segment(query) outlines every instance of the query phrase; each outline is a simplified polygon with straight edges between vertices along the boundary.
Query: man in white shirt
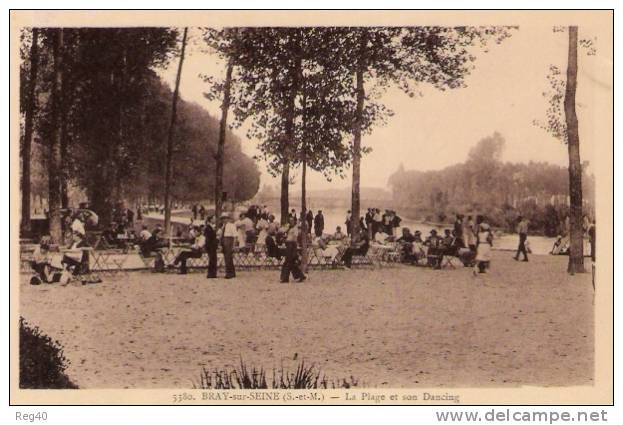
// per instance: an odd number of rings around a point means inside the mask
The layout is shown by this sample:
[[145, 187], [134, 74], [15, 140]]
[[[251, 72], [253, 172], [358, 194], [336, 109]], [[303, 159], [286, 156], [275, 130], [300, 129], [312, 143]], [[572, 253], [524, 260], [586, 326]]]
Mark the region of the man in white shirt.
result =
[[144, 242], [148, 240], [152, 235], [150, 231], [149, 233], [148, 227], [144, 225], [142, 228], [142, 229], [139, 234], [139, 238], [141, 242]]
[[236, 226], [230, 217], [228, 213], [222, 213], [221, 218], [224, 224], [223, 229], [222, 245], [226, 272], [225, 278], [228, 279], [235, 278], [235, 268], [233, 260], [233, 255], [234, 241], [238, 234]]
[[519, 235], [519, 242], [517, 250], [515, 255], [513, 258], [518, 262], [520, 254], [523, 254], [523, 260], [521, 261], [527, 262], [528, 258], [526, 246], [526, 242], [528, 234], [528, 226], [529, 224], [527, 219], [520, 216], [518, 217], [519, 223], [517, 226], [517, 232]]
[[84, 224], [82, 220], [82, 218], [79, 214], [77, 215], [76, 215], [71, 225], [71, 229], [73, 233], [76, 233], [81, 235], [84, 236], [86, 235], [85, 228]]
[[297, 282], [301, 282], [305, 281], [306, 277], [301, 270], [299, 266], [300, 262], [298, 255], [298, 242], [299, 231], [297, 222], [294, 218], [290, 218], [289, 226], [287, 232], [286, 243], [286, 258], [282, 266], [280, 278], [281, 283], [288, 283], [290, 273], [295, 278]]
[[190, 258], [200, 258], [203, 254], [204, 249], [205, 245], [205, 237], [203, 231], [203, 225], [199, 226], [199, 231], [194, 240], [193, 246], [191, 244], [190, 250], [186, 250], [179, 253], [175, 259], [173, 263], [174, 266], [180, 265], [180, 274], [187, 274], [187, 260]]

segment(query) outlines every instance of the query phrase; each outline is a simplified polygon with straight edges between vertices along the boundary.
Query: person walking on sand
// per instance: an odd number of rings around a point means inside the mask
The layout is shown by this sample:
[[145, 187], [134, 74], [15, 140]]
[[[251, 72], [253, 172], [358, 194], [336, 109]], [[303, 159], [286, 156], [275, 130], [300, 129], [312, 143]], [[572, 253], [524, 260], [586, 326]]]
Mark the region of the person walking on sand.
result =
[[306, 280], [306, 278], [299, 266], [298, 247], [298, 242], [299, 232], [296, 218], [291, 217], [290, 219], [285, 243], [286, 247], [286, 253], [285, 251], [286, 258], [281, 270], [280, 281], [282, 283], [289, 283], [290, 272], [298, 282], [302, 282]]
[[520, 253], [522, 253], [524, 257], [522, 261], [527, 262], [528, 258], [526, 246], [526, 242], [528, 234], [528, 220], [520, 216], [518, 217], [519, 223], [517, 226], [517, 232], [519, 235], [519, 242], [516, 254], [513, 258], [517, 261], [519, 260]]
[[207, 278], [209, 279], [217, 277], [217, 249], [218, 243], [215, 224], [215, 220], [214, 216], [209, 216], [206, 221], [205, 230], [204, 237], [205, 235], [205, 249], [208, 254], [208, 265]]
[[237, 238], [237, 230], [235, 225], [230, 217], [228, 213], [223, 213], [221, 217], [224, 221], [222, 242], [223, 252], [225, 263], [225, 279], [231, 279], [236, 277], [233, 259], [234, 240]]

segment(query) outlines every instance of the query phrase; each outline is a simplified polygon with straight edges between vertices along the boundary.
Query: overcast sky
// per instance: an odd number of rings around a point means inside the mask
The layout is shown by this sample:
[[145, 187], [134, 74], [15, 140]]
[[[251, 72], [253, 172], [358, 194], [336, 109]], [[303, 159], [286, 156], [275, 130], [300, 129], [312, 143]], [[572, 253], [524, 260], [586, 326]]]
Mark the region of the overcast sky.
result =
[[[567, 50], [567, 33], [553, 33], [550, 27], [522, 27], [500, 45], [492, 45], [488, 53], [478, 53], [474, 71], [466, 78], [466, 88], [444, 91], [422, 86], [423, 97], [409, 98], [398, 90], [389, 90], [382, 99], [395, 113], [386, 126], [374, 128], [372, 134], [364, 136], [362, 143], [372, 148], [372, 152], [363, 158], [361, 174], [362, 186], [386, 187], [388, 178], [402, 163], [406, 169], [428, 170], [439, 169], [465, 160], [469, 149], [482, 138], [498, 130], [505, 138], [506, 144], [503, 160], [516, 162], [545, 161], [566, 166], [567, 158], [566, 146], [531, 123], [536, 119], [544, 119], [547, 103], [541, 93], [549, 88], [546, 78], [550, 64], [556, 64], [565, 71]], [[610, 98], [612, 74], [611, 54], [608, 35], [599, 33], [599, 29], [592, 28], [580, 33], [580, 37], [597, 36], [598, 55], [588, 57], [580, 50], [577, 103], [580, 128], [582, 160], [593, 161], [592, 141], [609, 136], [609, 131], [596, 123], [602, 114], [611, 114]], [[206, 100], [202, 94], [209, 88], [198, 75], [202, 73], [224, 78], [224, 67], [217, 57], [200, 51], [200, 32], [191, 28], [189, 35], [193, 41], [184, 64], [180, 90], [182, 98], [202, 105], [215, 117], [220, 118], [219, 102]], [[329, 184], [321, 174], [312, 172], [308, 174], [308, 188], [313, 189], [335, 188], [350, 186], [350, 171], [346, 180], [335, 179]], [[246, 139], [244, 130], [237, 130], [246, 153], [253, 156], [256, 152], [256, 141]], [[178, 61], [174, 60], [161, 75], [173, 87]], [[278, 184], [267, 174], [265, 164], [261, 163], [262, 184]]]

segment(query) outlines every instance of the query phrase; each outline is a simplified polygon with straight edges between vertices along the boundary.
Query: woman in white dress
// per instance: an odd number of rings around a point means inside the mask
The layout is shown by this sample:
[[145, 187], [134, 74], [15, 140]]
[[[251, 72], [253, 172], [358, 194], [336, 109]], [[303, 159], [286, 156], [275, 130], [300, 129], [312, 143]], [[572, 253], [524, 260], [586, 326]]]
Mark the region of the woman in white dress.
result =
[[265, 241], [267, 236], [268, 236], [268, 222], [264, 215], [262, 214], [256, 225], [256, 228], [259, 234], [257, 240], [256, 245], [260, 245], [261, 246], [265, 245]]
[[477, 244], [477, 251], [476, 260], [473, 271], [474, 275], [478, 273], [486, 273], [486, 270], [490, 267], [491, 255], [491, 250], [493, 238], [489, 225], [483, 220], [478, 227], [478, 232], [476, 236]]
[[238, 220], [234, 223], [236, 227], [237, 231], [237, 239], [238, 247], [245, 247], [246, 245], [246, 227], [244, 219], [245, 219], [245, 214], [243, 213], [239, 215], [239, 220]]

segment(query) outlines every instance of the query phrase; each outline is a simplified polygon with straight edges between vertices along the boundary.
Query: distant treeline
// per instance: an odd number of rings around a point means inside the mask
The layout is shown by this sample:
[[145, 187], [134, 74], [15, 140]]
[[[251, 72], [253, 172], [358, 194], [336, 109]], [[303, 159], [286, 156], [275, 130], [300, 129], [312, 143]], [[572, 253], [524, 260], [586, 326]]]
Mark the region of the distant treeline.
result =
[[[492, 225], [513, 232], [518, 215], [529, 217], [531, 231], [551, 236], [564, 232], [564, 221], [569, 211], [567, 198], [569, 178], [567, 168], [542, 162], [516, 163], [504, 162], [500, 160], [504, 145], [504, 139], [498, 132], [480, 141], [471, 151], [466, 162], [447, 167], [441, 170], [427, 171], [405, 170], [402, 166], [388, 179], [396, 206], [406, 216], [417, 219], [439, 222], [454, 220], [454, 214], [485, 214]], [[591, 215], [594, 196], [594, 176], [584, 174], [583, 185], [585, 205], [585, 213]]]

